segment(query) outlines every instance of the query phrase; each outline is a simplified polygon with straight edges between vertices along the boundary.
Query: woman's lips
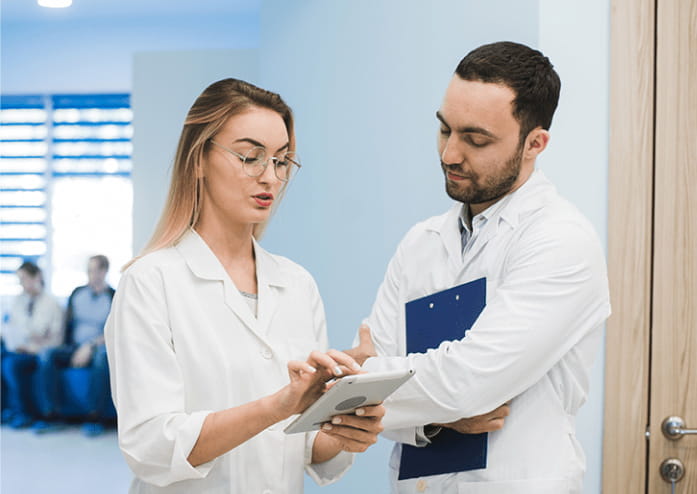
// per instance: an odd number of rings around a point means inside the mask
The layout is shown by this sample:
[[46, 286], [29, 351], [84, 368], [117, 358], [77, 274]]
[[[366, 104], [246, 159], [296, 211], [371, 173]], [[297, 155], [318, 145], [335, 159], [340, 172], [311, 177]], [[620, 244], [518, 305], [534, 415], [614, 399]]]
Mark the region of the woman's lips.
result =
[[273, 195], [271, 194], [259, 194], [255, 196], [252, 196], [259, 206], [264, 207], [270, 207], [273, 202]]

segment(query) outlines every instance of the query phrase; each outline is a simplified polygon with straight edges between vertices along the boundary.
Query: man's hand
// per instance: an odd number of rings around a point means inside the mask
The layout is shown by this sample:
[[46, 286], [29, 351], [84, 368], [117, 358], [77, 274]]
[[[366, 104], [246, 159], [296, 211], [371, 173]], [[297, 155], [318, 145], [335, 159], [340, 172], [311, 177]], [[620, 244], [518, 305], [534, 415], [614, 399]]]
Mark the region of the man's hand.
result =
[[462, 434], [475, 434], [499, 430], [503, 428], [505, 418], [510, 414], [510, 405], [507, 403], [490, 412], [479, 416], [464, 418], [454, 422], [446, 424], [432, 424], [437, 426], [449, 428], [454, 430]]
[[377, 355], [370, 332], [370, 329], [367, 325], [363, 324], [359, 327], [359, 344], [358, 346], [344, 352], [352, 357], [357, 362], [361, 365], [370, 357], [378, 356]]

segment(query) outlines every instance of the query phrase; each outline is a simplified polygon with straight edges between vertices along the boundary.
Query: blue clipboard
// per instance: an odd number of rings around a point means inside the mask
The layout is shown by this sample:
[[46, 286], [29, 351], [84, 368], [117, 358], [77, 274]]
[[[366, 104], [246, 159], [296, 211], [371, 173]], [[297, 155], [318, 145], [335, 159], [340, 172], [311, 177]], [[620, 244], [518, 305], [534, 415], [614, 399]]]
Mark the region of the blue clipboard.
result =
[[[406, 314], [407, 353], [425, 353], [428, 349], [436, 348], [444, 341], [460, 340], [471, 327], [486, 305], [486, 278], [481, 278], [473, 281], [408, 302], [405, 306]], [[421, 448], [403, 444], [398, 480], [486, 468], [487, 462], [488, 434], [461, 434], [449, 429], [443, 428], [440, 433], [433, 438], [431, 444]]]

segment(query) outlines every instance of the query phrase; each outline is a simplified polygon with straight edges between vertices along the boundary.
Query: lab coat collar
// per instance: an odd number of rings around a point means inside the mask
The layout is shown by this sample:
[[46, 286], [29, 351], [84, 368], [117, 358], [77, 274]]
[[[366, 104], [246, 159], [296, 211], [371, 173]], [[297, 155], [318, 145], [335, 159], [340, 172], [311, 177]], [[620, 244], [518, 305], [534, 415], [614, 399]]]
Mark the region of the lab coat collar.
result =
[[517, 228], [520, 222], [521, 218], [538, 209], [548, 202], [549, 195], [557, 192], [555, 188], [540, 169], [535, 169], [526, 182], [518, 189], [507, 197], [510, 198], [505, 207], [501, 210], [500, 215], [501, 219], [506, 222], [513, 228]]
[[[177, 250], [181, 253], [192, 272], [199, 278], [210, 280], [225, 280], [230, 279], [221, 263], [207, 244], [195, 230], [191, 229], [182, 238], [176, 246]], [[257, 267], [257, 280], [259, 284], [265, 284], [282, 287], [288, 285], [288, 276], [281, 268], [277, 260], [269, 253], [259, 245], [255, 238], [252, 238]]]
[[258, 283], [262, 283], [273, 286], [286, 287], [289, 283], [289, 276], [282, 268], [278, 261], [271, 254], [261, 247], [254, 237], [253, 242], [257, 267], [256, 266]]
[[[543, 206], [549, 193], [554, 191], [554, 188], [541, 171], [536, 168], [526, 182], [519, 188], [481, 213], [487, 218], [487, 226], [481, 233], [477, 241], [476, 249], [469, 253], [473, 255], [484, 247], [488, 241], [498, 233], [502, 223], [506, 223], [511, 228], [515, 229], [519, 224], [522, 216]], [[453, 267], [462, 268], [460, 219], [463, 214], [464, 203], [455, 202], [447, 212], [428, 224], [427, 229], [438, 233], [441, 237]]]
[[432, 224], [430, 230], [435, 232], [440, 235], [444, 246], [448, 254], [448, 261], [455, 270], [461, 269], [462, 265], [462, 252], [461, 235], [459, 223], [462, 212], [463, 206], [462, 202], [455, 202], [445, 215], [440, 216], [437, 221]]
[[[459, 271], [464, 267], [463, 262], [460, 223], [462, 221], [464, 204], [460, 202], [455, 202], [450, 209], [443, 215], [437, 218], [437, 221], [432, 222], [429, 229], [437, 233], [441, 237], [444, 247], [448, 254], [448, 261], [454, 270]], [[499, 220], [501, 211], [507, 206], [498, 202], [482, 213], [487, 219], [487, 223], [476, 239], [470, 240], [475, 242], [475, 244], [468, 254], [471, 256], [481, 250], [491, 238], [495, 236], [499, 230]]]
[[224, 280], [227, 276], [220, 262], [210, 248], [195, 230], [191, 229], [177, 242], [176, 248], [184, 258], [189, 268], [193, 273], [197, 277], [208, 280]]
[[225, 303], [247, 327], [261, 339], [266, 342], [266, 333], [272, 318], [278, 306], [278, 291], [271, 287], [283, 288], [289, 284], [288, 274], [284, 272], [276, 259], [266, 251], [253, 239], [256, 262], [258, 297], [257, 317], [255, 317], [248, 305], [214, 253], [197, 232], [192, 229], [177, 243], [177, 248], [182, 255], [194, 275], [203, 279], [223, 282]]

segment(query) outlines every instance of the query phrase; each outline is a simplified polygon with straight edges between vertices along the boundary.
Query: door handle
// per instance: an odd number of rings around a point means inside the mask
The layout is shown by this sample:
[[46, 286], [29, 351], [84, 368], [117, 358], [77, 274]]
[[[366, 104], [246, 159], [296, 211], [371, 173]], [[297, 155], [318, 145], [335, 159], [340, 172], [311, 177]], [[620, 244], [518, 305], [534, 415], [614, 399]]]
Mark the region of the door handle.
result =
[[697, 435], [697, 429], [689, 429], [685, 428], [685, 422], [681, 417], [673, 416], [668, 416], [663, 422], [661, 428], [667, 439], [674, 440], [679, 440], [685, 435]]

